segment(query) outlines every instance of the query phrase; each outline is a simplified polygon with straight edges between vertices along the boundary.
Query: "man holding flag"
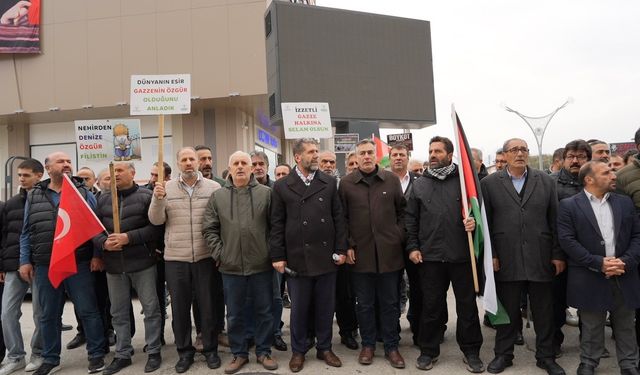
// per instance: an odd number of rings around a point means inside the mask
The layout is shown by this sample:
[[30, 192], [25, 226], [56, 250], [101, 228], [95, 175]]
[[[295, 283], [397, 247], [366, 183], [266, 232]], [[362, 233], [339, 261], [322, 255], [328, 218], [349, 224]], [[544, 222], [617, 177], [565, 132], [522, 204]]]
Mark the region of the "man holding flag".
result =
[[98, 310], [91, 271], [104, 268], [99, 252], [95, 250], [89, 240], [104, 229], [89, 206], [95, 207], [96, 201], [92, 193], [87, 190], [81, 179], [70, 179], [72, 172], [70, 157], [62, 152], [54, 152], [45, 159], [45, 168], [51, 178], [39, 183], [29, 192], [25, 206], [24, 224], [20, 240], [20, 275], [26, 282], [35, 283], [42, 312], [40, 323], [43, 343], [42, 355], [44, 362], [34, 374], [39, 375], [47, 375], [58, 370], [60, 360], [61, 340], [61, 324], [62, 308], [66, 291], [72, 301], [85, 329], [89, 361], [88, 372], [95, 373], [104, 370], [105, 340], [102, 320]]
[[408, 201], [405, 218], [407, 237], [406, 249], [410, 260], [417, 265], [423, 297], [423, 306], [418, 340], [421, 352], [420, 356], [417, 360], [416, 367], [422, 370], [430, 370], [440, 354], [440, 339], [442, 335], [444, 310], [449, 283], [452, 284], [456, 296], [457, 326], [457, 337], [468, 371], [475, 373], [484, 372], [484, 366], [478, 354], [483, 341], [475, 298], [471, 262], [466, 233], [474, 230], [476, 221], [472, 218], [463, 219], [462, 214], [460, 180], [458, 166], [452, 162], [454, 148], [452, 142], [448, 138], [436, 136], [430, 140], [429, 153], [429, 167], [420, 178], [415, 181]]

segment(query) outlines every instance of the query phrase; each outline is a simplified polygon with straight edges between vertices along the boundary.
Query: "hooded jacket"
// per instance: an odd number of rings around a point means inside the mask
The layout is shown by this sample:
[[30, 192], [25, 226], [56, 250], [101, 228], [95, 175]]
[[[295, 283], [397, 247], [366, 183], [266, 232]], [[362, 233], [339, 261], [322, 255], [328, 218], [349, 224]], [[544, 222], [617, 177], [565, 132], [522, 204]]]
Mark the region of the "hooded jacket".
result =
[[272, 266], [268, 246], [271, 194], [270, 188], [257, 182], [252, 175], [248, 186], [240, 188], [235, 187], [230, 176], [223, 188], [216, 191], [209, 200], [205, 212], [203, 227], [203, 235], [207, 245], [215, 261], [220, 262], [219, 269], [220, 273], [246, 276], [271, 270]]

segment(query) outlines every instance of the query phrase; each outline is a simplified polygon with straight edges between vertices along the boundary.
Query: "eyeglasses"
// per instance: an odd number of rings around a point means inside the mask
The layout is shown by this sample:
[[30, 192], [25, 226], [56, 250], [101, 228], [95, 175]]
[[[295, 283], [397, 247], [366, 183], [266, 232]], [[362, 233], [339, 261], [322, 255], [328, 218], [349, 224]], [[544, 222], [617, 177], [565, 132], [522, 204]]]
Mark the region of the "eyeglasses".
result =
[[517, 153], [521, 152], [525, 154], [529, 153], [529, 149], [525, 147], [514, 147], [505, 151], [512, 154], [517, 154]]
[[569, 160], [571, 160], [576, 159], [580, 161], [584, 161], [587, 160], [587, 155], [581, 154], [583, 155], [579, 155], [567, 154], [565, 158]]
[[505, 164], [508, 162], [505, 160], [496, 160], [498, 159], [494, 160], [494, 163], [497, 164]]

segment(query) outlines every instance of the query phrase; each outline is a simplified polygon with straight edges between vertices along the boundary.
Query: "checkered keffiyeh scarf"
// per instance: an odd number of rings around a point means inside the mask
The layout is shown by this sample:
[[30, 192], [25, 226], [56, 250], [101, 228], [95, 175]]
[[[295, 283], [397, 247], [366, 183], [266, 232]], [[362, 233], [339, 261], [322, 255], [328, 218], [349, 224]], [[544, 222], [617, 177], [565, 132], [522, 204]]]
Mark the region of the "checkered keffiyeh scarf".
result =
[[445, 167], [432, 169], [432, 168], [427, 169], [425, 172], [431, 176], [440, 180], [445, 180], [447, 177], [449, 175], [455, 171], [457, 167], [455, 163], [451, 163], [450, 165]]

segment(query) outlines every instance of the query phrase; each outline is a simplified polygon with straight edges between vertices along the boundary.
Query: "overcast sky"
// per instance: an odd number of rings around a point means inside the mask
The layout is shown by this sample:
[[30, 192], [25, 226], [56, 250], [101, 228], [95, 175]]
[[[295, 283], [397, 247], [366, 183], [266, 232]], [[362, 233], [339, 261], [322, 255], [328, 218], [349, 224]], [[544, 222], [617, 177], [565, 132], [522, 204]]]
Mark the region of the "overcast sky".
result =
[[[435, 135], [452, 136], [450, 109], [454, 102], [471, 145], [484, 150], [486, 162], [504, 140], [515, 136], [526, 139], [533, 154], [538, 154], [534, 135], [523, 120], [502, 108], [503, 103], [527, 116], [543, 116], [557, 108], [569, 97], [574, 102], [558, 112], [549, 124], [544, 138], [543, 153], [550, 153], [575, 138], [596, 138], [611, 142], [626, 142], [631, 140], [640, 123], [640, 2], [616, 0], [605, 1], [585, 0], [566, 1], [562, 0], [526, 2], [507, 0], [500, 1], [354, 0], [317, 0], [317, 5], [426, 20], [431, 22], [437, 125], [414, 132], [414, 144], [422, 145], [413, 152], [415, 157], [426, 159], [428, 138]], [[383, 130], [383, 136], [391, 132]]]

